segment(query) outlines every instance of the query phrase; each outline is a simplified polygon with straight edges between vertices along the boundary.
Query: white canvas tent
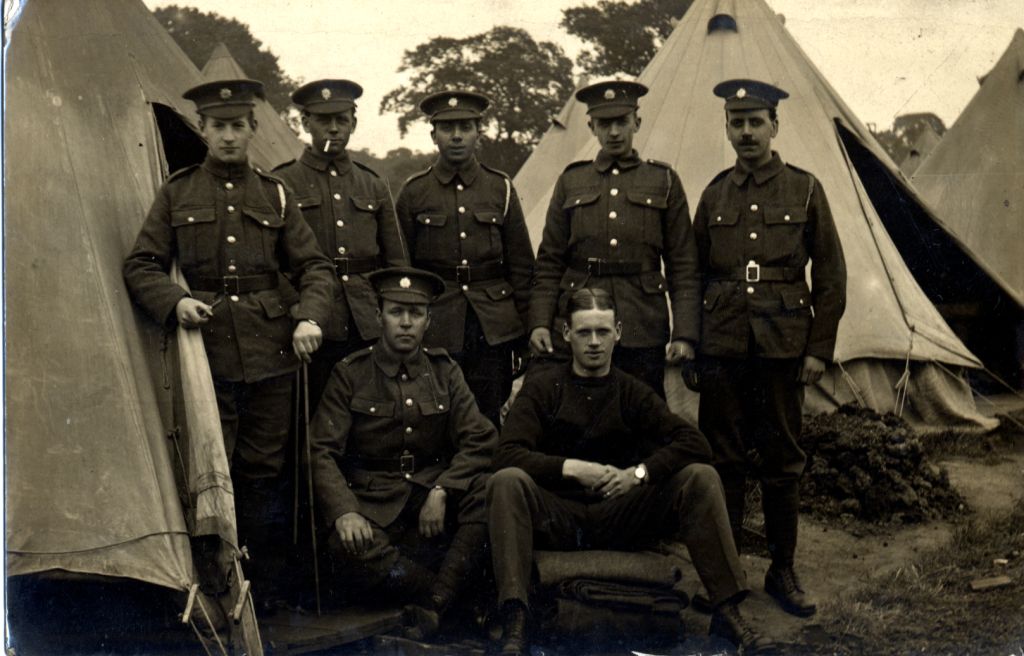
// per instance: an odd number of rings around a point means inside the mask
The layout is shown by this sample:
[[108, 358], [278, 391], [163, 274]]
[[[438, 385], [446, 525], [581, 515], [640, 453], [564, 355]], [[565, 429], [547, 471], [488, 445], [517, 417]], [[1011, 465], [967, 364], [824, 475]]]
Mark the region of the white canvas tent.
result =
[[915, 140], [906, 156], [900, 164], [900, 170], [906, 177], [911, 177], [940, 142], [942, 138], [930, 124], [926, 122], [925, 126]]
[[[816, 68], [763, 0], [697, 0], [638, 79], [651, 89], [639, 104], [643, 125], [634, 143], [643, 156], [671, 163], [679, 173], [692, 204], [715, 174], [735, 163], [735, 155], [725, 137], [722, 102], [711, 93], [717, 82], [732, 78], [761, 79], [780, 86], [792, 95], [780, 107], [781, 132], [774, 145], [785, 160], [814, 173], [825, 187], [837, 224], [850, 271], [847, 309], [839, 328], [835, 359], [824, 380], [808, 392], [808, 411], [829, 410], [844, 402], [857, 402], [880, 411], [897, 411], [923, 429], [958, 425], [967, 428], [992, 428], [994, 422], [979, 415], [966, 382], [958, 374], [959, 368], [980, 366], [979, 361], [954, 334], [915, 281], [889, 237], [850, 158], [843, 138], [852, 138], [890, 171], [897, 168]], [[586, 139], [580, 149], [553, 153], [558, 163], [526, 161], [515, 181], [527, 212], [527, 224], [537, 244], [556, 176], [532, 183], [534, 166], [557, 171], [572, 161], [592, 158], [597, 152], [596, 140]], [[685, 394], [672, 372], [666, 381], [675, 396]], [[566, 132], [588, 130], [582, 117]], [[559, 137], [570, 144], [577, 138], [566, 134]]]

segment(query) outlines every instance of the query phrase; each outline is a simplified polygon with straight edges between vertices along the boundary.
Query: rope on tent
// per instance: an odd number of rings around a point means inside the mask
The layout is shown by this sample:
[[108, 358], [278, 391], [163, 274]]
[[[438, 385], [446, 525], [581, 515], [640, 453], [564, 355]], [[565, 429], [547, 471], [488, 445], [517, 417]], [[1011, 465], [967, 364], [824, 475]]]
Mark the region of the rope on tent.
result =
[[[1005, 387], [1008, 391], [1019, 399], [1024, 400], [1024, 395], [1015, 389], [993, 372], [983, 366], [982, 371], [988, 375], [994, 380]], [[961, 378], [961, 376], [948, 369], [944, 364], [938, 361], [931, 362], [954, 378]], [[988, 395], [983, 394], [978, 391], [967, 383], [973, 394], [983, 399], [991, 405], [995, 405]], [[1024, 430], [1024, 423], [1005, 413], [1002, 417], [1014, 424], [1019, 428]]]
[[199, 630], [195, 623], [194, 619], [190, 619], [189, 624], [193, 630], [198, 640], [207, 656], [214, 656], [210, 650], [207, 645], [207, 642], [205, 638]]
[[902, 374], [893, 387], [897, 391], [896, 402], [896, 415], [901, 418], [909, 392], [910, 368], [910, 362], [913, 349], [914, 337], [916, 333], [914, 324], [910, 324], [910, 338], [906, 355], [904, 370]]
[[228, 652], [220, 638], [215, 626], [212, 621], [201, 596], [197, 596], [196, 600], [198, 603], [203, 616], [213, 635], [215, 641], [220, 651], [223, 656], [228, 656]]
[[867, 407], [867, 404], [859, 387], [852, 376], [844, 368], [841, 361], [836, 361], [836, 364], [841, 372], [843, 380], [845, 381], [850, 388], [858, 404], [862, 407]]

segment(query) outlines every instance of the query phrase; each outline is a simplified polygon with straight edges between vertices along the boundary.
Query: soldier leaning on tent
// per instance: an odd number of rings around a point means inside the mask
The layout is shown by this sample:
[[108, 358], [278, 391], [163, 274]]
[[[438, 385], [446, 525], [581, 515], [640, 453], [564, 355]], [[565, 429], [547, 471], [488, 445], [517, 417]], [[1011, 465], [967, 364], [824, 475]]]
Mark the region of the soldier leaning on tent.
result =
[[[566, 305], [573, 292], [586, 286], [603, 289], [611, 294], [624, 320], [622, 343], [615, 353], [616, 366], [648, 383], [664, 399], [664, 364], [692, 359], [697, 338], [698, 288], [697, 257], [685, 196], [679, 177], [669, 165], [651, 160], [643, 161], [631, 144], [639, 127], [638, 98], [648, 93], [645, 86], [633, 81], [600, 82], [577, 91], [576, 98], [588, 105], [589, 125], [602, 148], [594, 160], [571, 163], [558, 179], [549, 207], [537, 260], [534, 290], [530, 300], [531, 347], [540, 354], [552, 354], [560, 347], [556, 357], [566, 359], [565, 348], [550, 336], [561, 333], [564, 324]], [[673, 325], [670, 333], [666, 291], [671, 298]]]
[[376, 319], [377, 299], [365, 274], [385, 267], [407, 264], [408, 260], [389, 190], [385, 181], [369, 168], [351, 159], [346, 147], [357, 124], [355, 100], [362, 94], [362, 87], [348, 80], [325, 79], [307, 83], [292, 94], [292, 102], [302, 110], [302, 126], [310, 134], [312, 142], [299, 159], [282, 165], [274, 170], [296, 193], [296, 202], [325, 254], [333, 260], [339, 283], [327, 322], [323, 327], [324, 343], [314, 356], [309, 368], [310, 412], [314, 412], [334, 365], [350, 353], [370, 345], [380, 336], [380, 329]]
[[[210, 365], [235, 492], [239, 538], [253, 553], [251, 576], [263, 600], [274, 598], [287, 514], [282, 486], [294, 372], [301, 360], [308, 361], [321, 343], [321, 325], [327, 319], [333, 284], [332, 264], [320, 253], [313, 234], [281, 181], [250, 167], [246, 150], [258, 126], [252, 114], [254, 97], [262, 93], [262, 83], [250, 80], [223, 80], [197, 86], [183, 95], [197, 104], [200, 130], [209, 147], [204, 163], [175, 172], [160, 189], [122, 270], [132, 298], [163, 326], [181, 325], [201, 330]], [[281, 271], [290, 273], [301, 296], [292, 320], [278, 288]], [[169, 270], [176, 259], [192, 293], [188, 293], [170, 279]]]
[[400, 192], [396, 207], [414, 265], [440, 275], [448, 284], [448, 291], [435, 305], [433, 324], [424, 341], [428, 345], [446, 348], [462, 368], [482, 412], [498, 426], [500, 409], [511, 393], [516, 343], [526, 334], [525, 322], [534, 257], [518, 196], [507, 174], [480, 163], [475, 154], [483, 113], [490, 101], [483, 95], [459, 90], [434, 94], [422, 100], [419, 108], [431, 118], [431, 134], [440, 154], [432, 167], [411, 177]]
[[[714, 93], [725, 100], [727, 135], [737, 154], [736, 166], [719, 174], [704, 191], [696, 212], [694, 224], [703, 282], [703, 295], [698, 368], [683, 372], [688, 384], [700, 389], [699, 425], [714, 449], [714, 462], [722, 478], [735, 539], [740, 546], [749, 450], [757, 453], [756, 475], [760, 479], [767, 538], [772, 564], [765, 578], [765, 588], [788, 612], [802, 616], [812, 615], [817, 607], [806, 595], [793, 569], [797, 533], [800, 478], [806, 459], [798, 445], [805, 385], [816, 383], [832, 358], [838, 325], [845, 306], [846, 272], [842, 249], [824, 191], [813, 175], [783, 162], [770, 146], [778, 130], [777, 103], [789, 94], [768, 84], [751, 80], [731, 80], [715, 86]], [[807, 262], [812, 262], [810, 290], [806, 281]]]
[[423, 337], [432, 321], [430, 304], [444, 292], [444, 281], [429, 272], [405, 267], [381, 270], [369, 275], [381, 300], [378, 312], [383, 334], [375, 345], [347, 356], [335, 368], [325, 390], [311, 433], [313, 482], [322, 514], [331, 533], [327, 542], [332, 560], [341, 571], [344, 588], [364, 599], [405, 602], [406, 636], [419, 640], [435, 633], [446, 610], [461, 592], [479, 585], [487, 559], [484, 490], [498, 433], [491, 422], [482, 415], [457, 363], [442, 349], [422, 347]]

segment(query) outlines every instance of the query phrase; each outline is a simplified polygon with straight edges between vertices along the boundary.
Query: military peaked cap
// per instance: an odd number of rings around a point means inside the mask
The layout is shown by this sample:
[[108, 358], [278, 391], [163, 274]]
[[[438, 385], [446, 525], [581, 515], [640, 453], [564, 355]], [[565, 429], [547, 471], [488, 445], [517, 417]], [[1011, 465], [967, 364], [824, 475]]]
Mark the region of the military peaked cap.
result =
[[412, 267], [393, 267], [374, 271], [368, 275], [369, 280], [380, 297], [384, 299], [402, 303], [431, 303], [445, 291], [445, 283], [440, 277], [433, 273]]
[[588, 106], [588, 115], [599, 118], [613, 118], [625, 115], [638, 108], [638, 99], [648, 93], [648, 87], [637, 82], [612, 80], [595, 83], [578, 90], [575, 95], [576, 99]]
[[785, 91], [768, 83], [747, 79], [734, 79], [720, 83], [714, 87], [713, 94], [726, 100], [725, 105], [725, 110], [762, 109], [775, 109], [781, 99], [789, 98], [789, 94]]
[[290, 95], [293, 103], [303, 111], [316, 114], [333, 114], [343, 112], [356, 106], [355, 100], [363, 94], [363, 88], [358, 84], [349, 80], [339, 79], [322, 79], [305, 84]]
[[185, 99], [190, 100], [196, 104], [197, 112], [202, 115], [222, 119], [232, 119], [248, 114], [254, 107], [256, 98], [264, 98], [264, 85], [258, 81], [247, 79], [231, 79], [208, 82], [187, 90], [183, 95]]
[[479, 119], [490, 104], [489, 98], [485, 95], [473, 92], [453, 90], [431, 94], [420, 101], [419, 108], [428, 115], [431, 122], [446, 120]]

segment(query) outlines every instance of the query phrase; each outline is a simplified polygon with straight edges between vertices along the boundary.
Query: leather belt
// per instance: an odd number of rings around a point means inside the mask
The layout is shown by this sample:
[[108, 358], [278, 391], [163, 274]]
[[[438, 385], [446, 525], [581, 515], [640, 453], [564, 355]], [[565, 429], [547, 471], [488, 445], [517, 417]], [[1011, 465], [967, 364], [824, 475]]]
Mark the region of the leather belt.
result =
[[279, 284], [278, 273], [268, 272], [260, 274], [244, 276], [202, 277], [189, 281], [189, 285], [192, 290], [210, 292], [221, 292], [234, 295], [277, 288]]
[[805, 279], [805, 269], [801, 267], [771, 267], [761, 266], [751, 260], [746, 266], [725, 272], [711, 272], [706, 276], [706, 280], [711, 281], [773, 282], [794, 282]]
[[368, 273], [381, 268], [379, 258], [375, 257], [366, 257], [364, 258], [333, 258], [334, 267], [338, 276], [352, 274]]
[[588, 258], [584, 260], [574, 260], [570, 267], [576, 270], [598, 276], [625, 275], [635, 275], [648, 272], [661, 270], [661, 260], [635, 261], [607, 260], [600, 258]]
[[[392, 458], [376, 458], [353, 455], [347, 455], [343, 461], [346, 466], [367, 471], [389, 472], [413, 475], [417, 470], [417, 457], [412, 454], [406, 454], [401, 456]], [[426, 459], [421, 465], [428, 466], [439, 462], [438, 458]]]
[[505, 274], [505, 268], [503, 263], [499, 261], [474, 265], [446, 266], [435, 266], [423, 264], [423, 268], [436, 274], [445, 280], [456, 281], [463, 284], [503, 278]]

